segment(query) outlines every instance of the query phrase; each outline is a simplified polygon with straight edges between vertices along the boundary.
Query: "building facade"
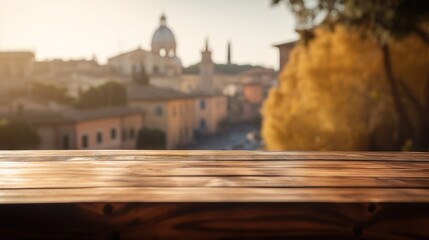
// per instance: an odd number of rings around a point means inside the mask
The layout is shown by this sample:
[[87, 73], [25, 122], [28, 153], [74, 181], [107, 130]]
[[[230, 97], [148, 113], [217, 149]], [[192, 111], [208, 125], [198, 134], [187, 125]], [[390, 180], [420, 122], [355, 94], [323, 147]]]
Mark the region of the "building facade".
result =
[[214, 94], [210, 95], [202, 95], [196, 96], [193, 102], [194, 106], [194, 131], [198, 134], [205, 135], [210, 134], [214, 134], [218, 132], [220, 123], [227, 118], [227, 98], [220, 94]]
[[205, 93], [210, 93], [214, 91], [214, 85], [213, 81], [214, 73], [214, 64], [212, 60], [212, 53], [208, 45], [208, 39], [206, 39], [204, 52], [203, 50], [201, 53], [202, 57], [199, 67], [200, 73], [199, 72], [200, 79], [199, 90]]
[[145, 128], [160, 130], [165, 133], [166, 141], [165, 149], [173, 149], [182, 148], [192, 144], [193, 140], [193, 122], [192, 118], [193, 114], [192, 103], [192, 98], [188, 95], [173, 89], [131, 84], [127, 86], [129, 102], [129, 106], [138, 107], [144, 114]]
[[152, 76], [161, 76], [166, 78], [176, 77], [182, 75], [182, 65], [180, 60], [176, 54], [176, 50], [177, 46], [175, 37], [171, 29], [167, 25], [166, 17], [163, 14], [160, 19], [160, 25], [156, 30], [153, 35], [151, 43], [151, 50], [145, 51], [139, 47], [135, 50], [123, 53], [113, 57], [108, 60], [108, 66], [113, 73], [126, 75], [131, 77], [134, 74], [138, 74], [144, 69], [146, 73]]
[[32, 79], [34, 70], [34, 59], [35, 57], [33, 52], [23, 51], [17, 51], [15, 52], [0, 52], [0, 91], [4, 90], [17, 85], [25, 84], [27, 81]]
[[170, 149], [185, 148], [193, 144], [195, 135], [199, 135], [212, 134], [218, 131], [218, 126], [221, 120], [225, 119], [227, 112], [227, 104], [226, 97], [222, 95], [198, 94], [187, 94], [171, 89], [149, 86], [135, 85], [128, 85], [128, 90], [129, 104], [134, 107], [139, 107], [144, 113], [144, 119], [145, 127], [152, 129], [157, 129], [163, 131], [166, 137], [166, 149]]
[[0, 113], [1, 117], [12, 120], [19, 120], [24, 121], [31, 125], [36, 131], [39, 136], [40, 143], [36, 148], [40, 150], [65, 149], [136, 149], [138, 131], [143, 128], [143, 116], [139, 109], [122, 106], [120, 107], [112, 107], [84, 110], [69, 109], [60, 111], [40, 110], [26, 110], [19, 112]]
[[291, 41], [293, 42], [288, 42], [280, 44], [274, 45], [274, 47], [278, 48], [279, 52], [279, 72], [281, 72], [288, 61], [289, 59], [289, 55], [291, 51], [297, 43], [296, 41]]

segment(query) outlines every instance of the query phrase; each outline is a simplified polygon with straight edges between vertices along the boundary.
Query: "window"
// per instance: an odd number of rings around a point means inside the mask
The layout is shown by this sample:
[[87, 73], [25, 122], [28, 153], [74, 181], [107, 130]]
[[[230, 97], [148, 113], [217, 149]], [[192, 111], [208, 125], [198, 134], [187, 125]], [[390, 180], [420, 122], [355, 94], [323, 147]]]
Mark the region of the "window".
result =
[[70, 149], [70, 139], [68, 135], [63, 135], [62, 140], [62, 149]]
[[135, 132], [133, 128], [132, 127], [129, 131], [129, 137], [130, 139], [134, 139], [135, 137]]
[[97, 143], [100, 144], [103, 142], [103, 136], [101, 132], [98, 132], [97, 135]]
[[206, 120], [204, 119], [200, 119], [200, 130], [205, 130], [206, 128]]
[[170, 49], [168, 53], [169, 57], [174, 57], [175, 54], [173, 49]]
[[117, 136], [116, 132], [116, 129], [114, 128], [112, 128], [110, 132], [111, 138], [112, 139], [116, 139], [116, 134]]
[[204, 110], [206, 106], [206, 104], [205, 100], [200, 100], [200, 109]]
[[87, 148], [88, 146], [88, 144], [89, 140], [87, 135], [83, 135], [82, 138], [82, 148]]
[[155, 109], [155, 115], [158, 116], [163, 116], [163, 110], [162, 106], [157, 106]]

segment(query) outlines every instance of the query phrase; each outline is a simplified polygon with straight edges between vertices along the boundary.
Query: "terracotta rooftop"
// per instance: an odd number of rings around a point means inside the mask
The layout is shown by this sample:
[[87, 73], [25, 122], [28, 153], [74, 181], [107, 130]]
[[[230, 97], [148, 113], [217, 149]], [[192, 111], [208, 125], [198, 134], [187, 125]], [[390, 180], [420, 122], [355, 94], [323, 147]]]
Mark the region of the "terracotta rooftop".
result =
[[272, 45], [275, 47], [280, 47], [287, 46], [292, 47], [297, 44], [297, 41], [289, 41], [291, 42], [286, 42], [278, 44]]
[[142, 113], [142, 110], [136, 108], [124, 106], [117, 106], [115, 107], [107, 107], [101, 108], [80, 110], [78, 109], [70, 109], [58, 111], [47, 110], [43, 111], [24, 111], [20, 113], [4, 113], [0, 114], [0, 118], [15, 119], [22, 119], [29, 122], [37, 124], [50, 123], [50, 124], [59, 123], [71, 123], [75, 122], [92, 120], [104, 118], [116, 117], [134, 114]]
[[127, 85], [127, 90], [128, 98], [131, 100], [147, 100], [145, 101], [160, 100], [181, 99], [192, 98], [192, 96], [173, 89], [168, 88], [164, 88], [152, 86], [148, 86], [135, 84], [129, 84], [131, 85]]

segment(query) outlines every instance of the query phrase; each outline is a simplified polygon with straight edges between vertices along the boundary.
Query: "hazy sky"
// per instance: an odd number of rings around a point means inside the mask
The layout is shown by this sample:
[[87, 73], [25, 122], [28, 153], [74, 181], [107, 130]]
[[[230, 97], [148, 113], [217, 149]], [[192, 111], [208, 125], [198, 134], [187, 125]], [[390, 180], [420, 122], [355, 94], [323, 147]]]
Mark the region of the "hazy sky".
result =
[[150, 44], [153, 33], [159, 25], [159, 17], [163, 11], [167, 17], [167, 24], [174, 32], [178, 46], [177, 53], [185, 66], [198, 62], [200, 58], [200, 52], [204, 45], [204, 39], [208, 36], [215, 62], [222, 63], [226, 61], [226, 44], [229, 39], [232, 43], [232, 57], [234, 62], [258, 64], [278, 68], [278, 52], [271, 44], [297, 39], [294, 30], [294, 20], [285, 6], [271, 7], [270, 0], [0, 0], [0, 50], [34, 50], [38, 60], [50, 58], [90, 58], [95, 54], [100, 62], [104, 63], [106, 59], [123, 51], [133, 50], [139, 46], [150, 51]]

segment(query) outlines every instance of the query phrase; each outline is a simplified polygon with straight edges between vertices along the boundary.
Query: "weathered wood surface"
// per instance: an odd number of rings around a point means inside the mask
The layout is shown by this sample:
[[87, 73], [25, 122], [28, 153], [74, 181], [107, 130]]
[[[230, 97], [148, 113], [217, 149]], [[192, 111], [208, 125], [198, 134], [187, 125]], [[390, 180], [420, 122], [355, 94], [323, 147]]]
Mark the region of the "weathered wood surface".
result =
[[429, 153], [367, 153], [345, 152], [340, 153], [318, 152], [291, 152], [171, 151], [6, 151], [0, 153], [0, 239], [286, 239], [339, 239], [359, 237], [366, 239], [429, 239]]

